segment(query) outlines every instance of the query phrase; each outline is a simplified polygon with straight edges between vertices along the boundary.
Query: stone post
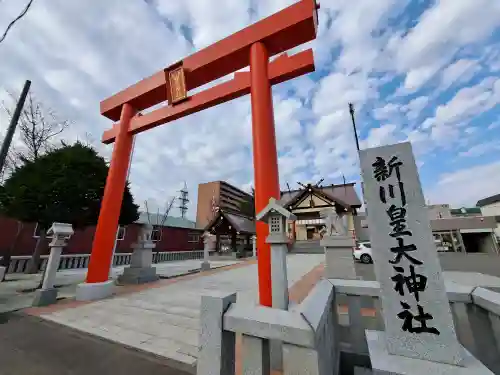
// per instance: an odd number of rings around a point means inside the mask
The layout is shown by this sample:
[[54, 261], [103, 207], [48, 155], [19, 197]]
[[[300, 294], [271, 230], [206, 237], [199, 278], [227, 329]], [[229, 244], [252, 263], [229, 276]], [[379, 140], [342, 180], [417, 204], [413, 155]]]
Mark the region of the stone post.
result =
[[209, 256], [209, 252], [211, 240], [211, 236], [209, 232], [204, 232], [202, 236], [203, 237], [204, 249], [204, 258], [202, 263], [201, 264], [201, 271], [203, 271], [210, 270], [211, 266], [210, 267]]
[[54, 286], [61, 255], [63, 249], [67, 244], [67, 242], [74, 232], [73, 231], [71, 224], [59, 223], [55, 222], [47, 232], [48, 235], [52, 235], [52, 240], [49, 245], [50, 249], [49, 258], [47, 262], [44, 274], [44, 278], [42, 284], [42, 288], [36, 291], [34, 300], [32, 304], [34, 306], [46, 306], [57, 302], [57, 290]]
[[[287, 243], [288, 239], [286, 232], [287, 220], [295, 220], [295, 216], [290, 212], [277, 203], [275, 198], [271, 198], [268, 205], [256, 216], [256, 220], [268, 223], [269, 227], [269, 234], [265, 241], [271, 246], [271, 269], [272, 291], [272, 307], [283, 310], [288, 310], [289, 301], [286, 258], [288, 251]], [[271, 354], [271, 367], [275, 370], [282, 370], [282, 343], [273, 340], [270, 342]]]
[[156, 268], [152, 266], [152, 258], [153, 254], [152, 252], [156, 245], [154, 243], [151, 238], [153, 229], [152, 225], [144, 225], [141, 229], [138, 240], [132, 247], [133, 251], [131, 258], [131, 263], [129, 267], [125, 268], [123, 274], [119, 276], [118, 281], [121, 284], [140, 284], [156, 281], [160, 278], [156, 273]]
[[256, 248], [256, 235], [253, 235], [252, 238], [252, 243], [253, 257], [255, 258], [257, 257]]
[[229, 293], [213, 291], [209, 294], [203, 295], [201, 299], [200, 329], [199, 334], [199, 350], [196, 375], [235, 375], [235, 352], [236, 336], [234, 332], [227, 331], [223, 329], [223, 315], [236, 300], [236, 293]]
[[374, 266], [377, 279], [380, 283], [380, 294], [385, 331], [366, 331], [367, 344], [373, 369], [393, 373], [438, 374], [486, 374], [485, 368], [479, 369], [459, 342], [456, 333], [439, 261], [431, 230], [430, 221], [410, 142], [362, 150], [359, 155], [363, 177]]

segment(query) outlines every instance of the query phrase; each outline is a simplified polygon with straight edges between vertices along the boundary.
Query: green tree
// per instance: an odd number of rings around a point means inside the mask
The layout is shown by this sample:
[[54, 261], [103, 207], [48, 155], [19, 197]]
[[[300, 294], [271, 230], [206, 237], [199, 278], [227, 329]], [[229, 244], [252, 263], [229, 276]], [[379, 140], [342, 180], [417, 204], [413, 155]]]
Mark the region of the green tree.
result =
[[[41, 248], [39, 244], [45, 242], [46, 230], [55, 222], [71, 223], [75, 229], [96, 224], [108, 171], [108, 167], [104, 159], [91, 147], [78, 142], [72, 145], [63, 144], [60, 148], [51, 151], [33, 161], [27, 161], [20, 167], [15, 169], [5, 182], [3, 187], [0, 191], [0, 205], [4, 214], [24, 222], [37, 222], [40, 228], [40, 237], [29, 265], [27, 272], [37, 272], [40, 262]], [[139, 218], [138, 207], [134, 202], [127, 182], [119, 222], [122, 225], [130, 224]]]

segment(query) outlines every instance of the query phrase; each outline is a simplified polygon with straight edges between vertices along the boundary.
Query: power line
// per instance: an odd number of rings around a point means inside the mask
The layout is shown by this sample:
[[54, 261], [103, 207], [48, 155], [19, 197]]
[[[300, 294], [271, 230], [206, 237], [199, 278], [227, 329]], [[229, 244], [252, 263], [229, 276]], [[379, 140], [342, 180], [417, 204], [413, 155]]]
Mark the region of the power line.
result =
[[0, 39], [0, 43], [4, 41], [8, 33], [15, 23], [25, 16], [32, 4], [34, 0], [30, 0], [26, 6], [23, 10], [14, 20], [10, 22]]

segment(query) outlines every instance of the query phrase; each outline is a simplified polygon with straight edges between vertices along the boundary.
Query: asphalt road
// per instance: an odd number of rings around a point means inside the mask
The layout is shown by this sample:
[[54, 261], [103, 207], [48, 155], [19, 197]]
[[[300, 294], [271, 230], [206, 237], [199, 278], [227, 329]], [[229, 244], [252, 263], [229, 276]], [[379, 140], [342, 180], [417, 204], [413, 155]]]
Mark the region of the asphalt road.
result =
[[5, 313], [0, 315], [0, 375], [70, 375], [106, 374], [135, 375], [139, 374], [158, 375], [187, 375], [194, 372], [194, 369], [181, 369], [182, 365], [138, 351], [47, 321], [20, 313]]
[[[500, 277], [500, 256], [496, 255], [482, 254], [441, 253], [439, 253], [439, 258], [443, 271], [452, 271], [475, 272], [481, 273], [493, 276]], [[372, 263], [368, 265], [360, 263], [355, 263], [356, 275], [361, 277], [365, 280], [375, 280], [375, 276]]]

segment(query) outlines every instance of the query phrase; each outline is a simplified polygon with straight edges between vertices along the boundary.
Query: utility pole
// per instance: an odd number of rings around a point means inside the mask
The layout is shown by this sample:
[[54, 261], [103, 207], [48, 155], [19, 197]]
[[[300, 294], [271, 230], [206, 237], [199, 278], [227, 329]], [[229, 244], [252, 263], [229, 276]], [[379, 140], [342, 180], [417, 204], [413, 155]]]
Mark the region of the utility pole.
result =
[[4, 168], [5, 163], [16, 128], [29, 90], [31, 84], [31, 80], [26, 80], [21, 94], [12, 117], [5, 137], [0, 151], [0, 176]]
[[357, 150], [359, 154], [360, 149], [358, 136], [356, 127], [355, 118], [355, 111], [352, 103], [349, 103], [349, 111], [351, 116], [353, 128], [356, 144]]

